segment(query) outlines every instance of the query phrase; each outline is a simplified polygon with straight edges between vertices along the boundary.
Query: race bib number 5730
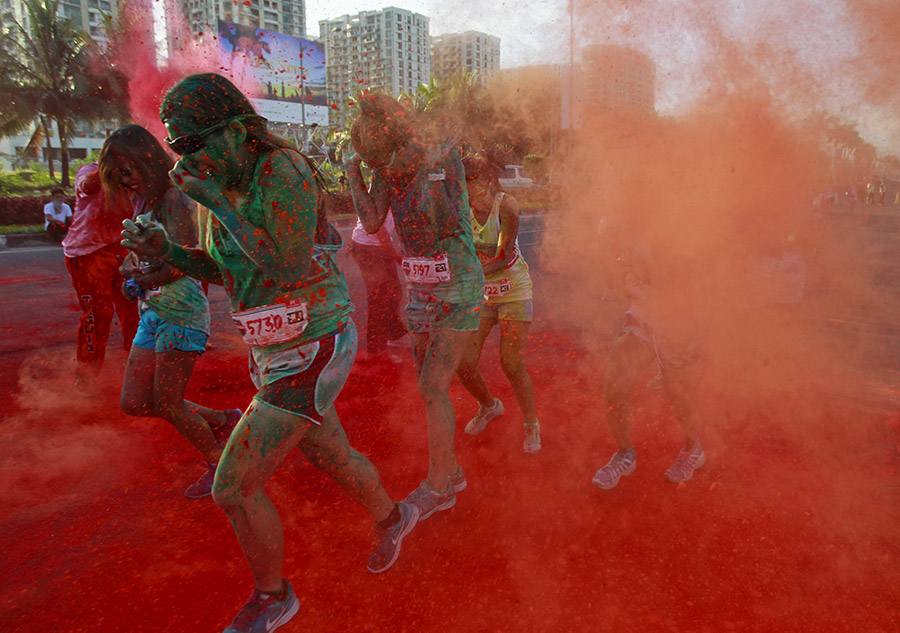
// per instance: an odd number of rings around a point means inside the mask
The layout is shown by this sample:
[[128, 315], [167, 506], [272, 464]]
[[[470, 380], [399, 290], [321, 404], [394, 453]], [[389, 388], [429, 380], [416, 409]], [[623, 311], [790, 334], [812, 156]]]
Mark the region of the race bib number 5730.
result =
[[403, 258], [402, 265], [403, 272], [409, 282], [417, 283], [434, 284], [451, 280], [451, 276], [448, 258], [446, 254], [438, 257], [428, 258], [415, 258], [411, 257]]
[[285, 303], [279, 303], [239, 312], [233, 312], [231, 315], [246, 343], [251, 346], [265, 346], [287, 341], [297, 338], [305, 329], [309, 323], [307, 303], [296, 299]]

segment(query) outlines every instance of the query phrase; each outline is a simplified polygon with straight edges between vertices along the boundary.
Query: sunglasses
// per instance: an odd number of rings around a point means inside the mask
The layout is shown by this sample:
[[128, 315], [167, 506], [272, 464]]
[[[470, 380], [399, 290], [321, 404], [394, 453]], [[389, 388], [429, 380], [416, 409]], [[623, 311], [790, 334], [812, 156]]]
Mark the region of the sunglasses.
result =
[[174, 139], [165, 138], [164, 140], [168, 147], [174, 152], [179, 155], [192, 154], [207, 146], [203, 140], [203, 138], [211, 133], [228, 125], [232, 122], [245, 119], [256, 115], [238, 115], [221, 121], [205, 129], [198, 132], [181, 136]]

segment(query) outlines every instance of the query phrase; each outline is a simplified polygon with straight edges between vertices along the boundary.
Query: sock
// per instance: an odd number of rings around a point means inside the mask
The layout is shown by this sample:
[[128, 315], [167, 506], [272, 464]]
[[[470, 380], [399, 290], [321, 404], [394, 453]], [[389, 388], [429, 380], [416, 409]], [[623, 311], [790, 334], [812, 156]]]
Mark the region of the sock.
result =
[[286, 593], [287, 589], [286, 584], [282, 581], [281, 587], [278, 591], [272, 592], [260, 592], [272, 597], [279, 601], [284, 601], [286, 598]]
[[395, 525], [400, 521], [401, 515], [399, 508], [396, 503], [392, 511], [387, 518], [377, 523], [378, 526], [385, 529], [389, 529]]

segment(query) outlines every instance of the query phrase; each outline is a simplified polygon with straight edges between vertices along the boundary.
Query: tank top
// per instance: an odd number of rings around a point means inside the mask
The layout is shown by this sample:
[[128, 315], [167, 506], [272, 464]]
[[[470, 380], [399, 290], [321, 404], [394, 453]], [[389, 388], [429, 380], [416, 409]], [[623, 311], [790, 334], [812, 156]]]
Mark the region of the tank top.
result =
[[[528, 266], [520, 251], [517, 237], [515, 243], [515, 254], [512, 261], [506, 268], [487, 275], [485, 279], [485, 296], [487, 304], [500, 304], [532, 299], [532, 282]], [[482, 264], [496, 257], [500, 247], [500, 208], [506, 194], [501, 192], [496, 195], [489, 215], [483, 225], [479, 223], [474, 212], [470, 210], [473, 241], [477, 255]]]
[[[284, 244], [299, 242], [312, 250], [309, 266], [302, 280], [286, 288], [270, 278], [245, 254], [231, 234], [210, 212], [202, 212], [200, 224], [200, 246], [217, 264], [222, 271], [225, 289], [229, 296], [232, 311], [236, 312], [296, 299], [307, 303], [309, 324], [296, 339], [265, 346], [266, 350], [277, 351], [319, 339], [335, 330], [348, 319], [353, 308], [344, 276], [336, 263], [336, 255], [342, 244], [341, 238], [335, 229], [322, 218], [318, 218], [316, 234], [311, 241], [307, 236], [290, 233], [270, 237]], [[280, 213], [317, 214], [317, 206], [322, 203], [321, 194], [310, 169], [300, 154], [291, 150], [277, 149], [260, 156], [256, 164], [248, 196], [236, 213], [248, 222], [262, 229], [267, 225], [267, 214]], [[276, 211], [267, 198], [266, 192], [259, 184], [262, 171], [271, 170], [274, 161], [290, 161], [297, 170], [297, 183], [284, 183], [311, 194], [297, 197], [295, 208]], [[284, 266], [291, 266], [291, 261], [284, 261]]]

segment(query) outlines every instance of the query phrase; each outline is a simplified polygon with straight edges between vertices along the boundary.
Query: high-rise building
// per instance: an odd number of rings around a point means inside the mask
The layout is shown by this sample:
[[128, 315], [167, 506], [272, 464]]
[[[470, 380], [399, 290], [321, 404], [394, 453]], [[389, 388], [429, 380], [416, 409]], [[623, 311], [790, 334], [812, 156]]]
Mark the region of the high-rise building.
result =
[[[377, 11], [363, 11], [356, 14], [320, 21], [320, 39], [325, 46], [328, 101], [337, 104], [344, 104], [365, 89], [380, 91], [396, 96], [403, 92], [412, 92], [421, 84], [428, 82], [432, 70], [429, 30], [429, 17], [393, 6]], [[339, 116], [334, 123], [342, 125]]]
[[[117, 17], [118, 11], [118, 2], [114, 0], [60, 0], [58, 7], [58, 16], [72, 20], [78, 29], [88, 34], [99, 43], [105, 42], [106, 38], [104, 23], [105, 16]], [[0, 22], [3, 28], [9, 28], [14, 21], [28, 29], [28, 14], [24, 0], [0, 0]]]
[[175, 4], [181, 6], [188, 26], [194, 34], [217, 32], [217, 21], [222, 20], [297, 37], [306, 37], [305, 0], [175, 0]]
[[500, 68], [500, 41], [498, 37], [475, 31], [468, 31], [461, 33], [451, 33], [431, 37], [433, 74], [437, 77], [442, 79], [458, 71], [477, 74], [480, 80], [484, 80]]
[[633, 49], [610, 45], [587, 46], [582, 52], [582, 62], [578, 80], [578, 84], [581, 103], [584, 112], [600, 109], [625, 110], [643, 112], [650, 114], [655, 114], [655, 64], [648, 56]]
[[[60, 0], [57, 11], [59, 17], [71, 20], [77, 29], [86, 33], [97, 43], [102, 46], [108, 41], [105, 29], [105, 21], [108, 16], [115, 20], [119, 11], [119, 0]], [[76, 120], [71, 123], [68, 142], [68, 154], [70, 159], [82, 159], [90, 154], [99, 150], [107, 134], [117, 125], [113, 122]], [[0, 27], [6, 29], [17, 23], [27, 31], [31, 28], [24, 0], [0, 0]], [[11, 166], [12, 157], [17, 155], [29, 144], [34, 127], [20, 135], [0, 138], [0, 164], [5, 168]], [[51, 125], [51, 134], [50, 143], [55, 161], [61, 158], [60, 140], [55, 126]], [[45, 142], [38, 149], [42, 162], [46, 151]]]

